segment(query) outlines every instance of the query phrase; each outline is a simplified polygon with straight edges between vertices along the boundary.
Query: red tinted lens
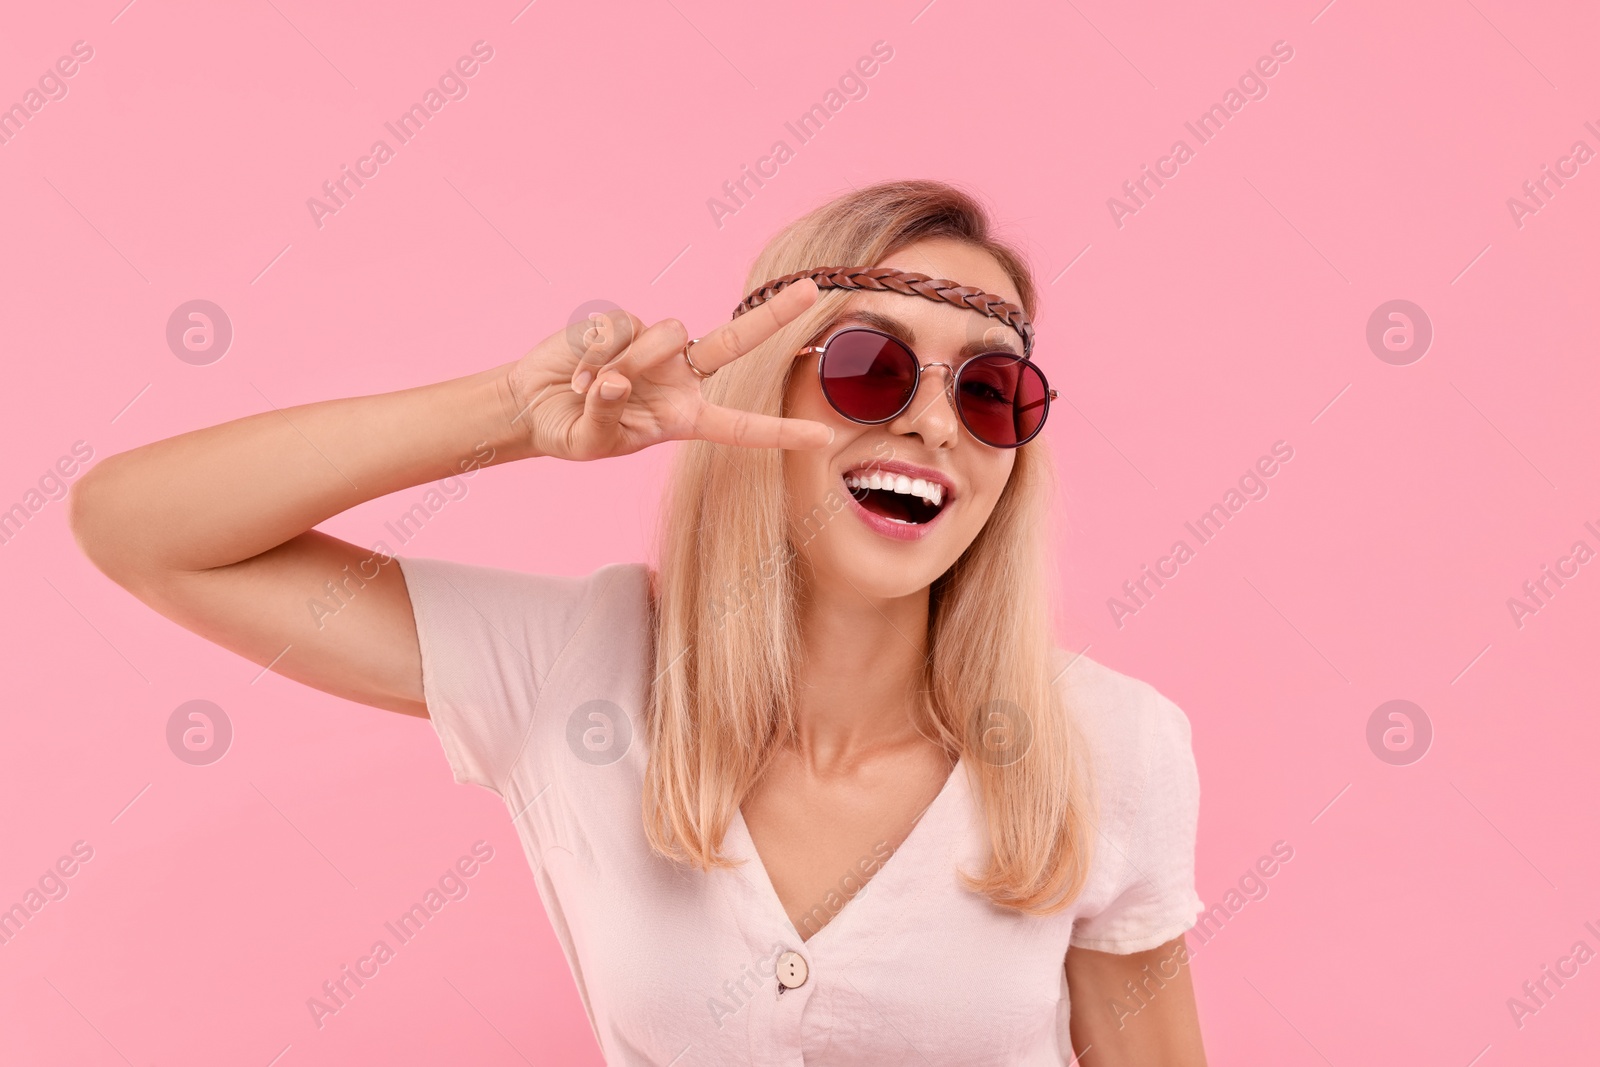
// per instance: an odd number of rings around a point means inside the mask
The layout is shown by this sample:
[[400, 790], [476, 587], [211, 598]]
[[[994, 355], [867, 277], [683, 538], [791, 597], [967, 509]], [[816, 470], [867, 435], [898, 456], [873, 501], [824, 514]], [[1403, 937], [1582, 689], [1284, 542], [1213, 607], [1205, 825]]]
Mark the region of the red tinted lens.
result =
[[889, 336], [865, 329], [851, 329], [837, 334], [828, 342], [821, 363], [820, 376], [824, 394], [834, 408], [847, 418], [863, 422], [879, 422], [889, 419], [906, 406], [914, 390], [916, 381], [916, 358], [904, 345]]
[[1018, 357], [1000, 352], [976, 356], [960, 370], [957, 393], [960, 414], [965, 425], [980, 440], [995, 447], [1014, 447], [1029, 440], [1042, 426], [1047, 408], [1046, 384], [1038, 368]]

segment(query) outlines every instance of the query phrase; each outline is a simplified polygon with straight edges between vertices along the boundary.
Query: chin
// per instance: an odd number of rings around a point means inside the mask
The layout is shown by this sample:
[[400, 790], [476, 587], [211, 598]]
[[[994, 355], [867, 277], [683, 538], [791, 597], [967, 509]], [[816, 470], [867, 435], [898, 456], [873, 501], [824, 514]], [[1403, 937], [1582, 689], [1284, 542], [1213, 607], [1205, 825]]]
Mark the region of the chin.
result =
[[959, 558], [977, 532], [968, 528], [970, 503], [955, 496], [947, 486], [918, 485], [914, 492], [920, 499], [905, 500], [909, 489], [896, 473], [893, 485], [885, 483], [889, 473], [863, 475], [848, 469], [824, 494], [830, 503], [811, 512], [830, 514], [825, 527], [801, 529], [801, 551], [818, 578], [837, 580], [872, 600], [886, 600], [913, 595], [927, 588]]

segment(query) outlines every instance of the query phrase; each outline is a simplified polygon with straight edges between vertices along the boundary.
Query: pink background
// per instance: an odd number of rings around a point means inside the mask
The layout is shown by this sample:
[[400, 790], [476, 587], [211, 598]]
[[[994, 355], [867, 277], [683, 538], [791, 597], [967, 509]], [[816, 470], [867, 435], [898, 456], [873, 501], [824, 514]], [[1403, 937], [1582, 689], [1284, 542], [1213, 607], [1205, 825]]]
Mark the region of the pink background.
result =
[[[79, 39], [95, 54], [0, 152], [6, 255], [0, 259], [0, 509], [18, 502], [77, 440], [100, 456], [267, 408], [433, 382], [515, 358], [593, 299], [708, 330], [742, 297], [745, 266], [777, 227], [832, 195], [881, 178], [942, 177], [980, 191], [1035, 264], [1043, 290], [1037, 354], [1065, 398], [1046, 434], [1062, 462], [1061, 643], [1156, 684], [1189, 714], [1203, 783], [1198, 889], [1216, 903], [1280, 840], [1295, 854], [1194, 958], [1206, 1042], [1213, 1063], [1544, 1065], [1592, 1052], [1600, 962], [1590, 962], [1519, 1029], [1506, 1001], [1600, 925], [1592, 653], [1600, 611], [1600, 564], [1589, 563], [1519, 628], [1506, 602], [1600, 524], [1594, 306], [1600, 161], [1589, 163], [1519, 228], [1506, 202], [1600, 123], [1593, 6], [1484, 0], [1130, 6], [1098, 0], [1001, 8], [926, 1], [751, 6], [726, 2], [349, 5], [112, 1], [14, 12], [0, 41], [0, 104], [19, 99]], [[504, 808], [490, 793], [455, 786], [428, 724], [321, 696], [169, 624], [98, 574], [76, 551], [56, 500], [0, 547], [6, 637], [0, 905], [10, 905], [80, 839], [94, 856], [0, 953], [0, 1060], [33, 1064], [599, 1063], [599, 1057]], [[668, 454], [657, 450], [597, 467], [533, 462], [481, 473], [400, 552], [565, 574], [645, 556]], [[471, 887], [319, 1030], [305, 1003], [480, 838], [497, 850]], [[479, 39], [494, 57], [338, 214], [316, 226], [305, 204]], [[1221, 533], [1120, 628], [1105, 604], [1281, 439], [1295, 454]], [[1106, 200], [1161, 155], [1279, 39], [1294, 56], [1142, 209], [1116, 226]], [[200, 367], [175, 358], [164, 337], [172, 310], [194, 298], [220, 304], [236, 334], [223, 359]], [[221, 705], [236, 734], [221, 762], [191, 767], [167, 749], [167, 718], [192, 698]], [[1367, 318], [1392, 298], [1420, 304], [1436, 334], [1423, 359], [1396, 367], [1367, 347]], [[1425, 759], [1396, 767], [1368, 749], [1368, 716], [1392, 698], [1419, 704], [1435, 732]], [[784, 130], [880, 39], [895, 53], [808, 145]], [[783, 138], [795, 157], [719, 228], [706, 202]], [[329, 530], [366, 545], [423, 495], [422, 486], [338, 517]]]

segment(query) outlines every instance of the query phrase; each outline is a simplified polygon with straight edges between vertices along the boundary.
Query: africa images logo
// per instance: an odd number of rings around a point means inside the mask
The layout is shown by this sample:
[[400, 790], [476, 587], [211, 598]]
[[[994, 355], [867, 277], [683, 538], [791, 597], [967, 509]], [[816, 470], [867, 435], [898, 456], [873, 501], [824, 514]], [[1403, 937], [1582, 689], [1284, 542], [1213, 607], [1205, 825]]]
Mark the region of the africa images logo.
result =
[[471, 56], [463, 55], [437, 79], [436, 85], [428, 87], [420, 101], [415, 102], [392, 122], [384, 122], [384, 128], [396, 140], [393, 147], [382, 137], [373, 142], [367, 155], [357, 158], [353, 171], [350, 165], [341, 164], [339, 177], [322, 183], [323, 200], [314, 196], [307, 199], [306, 206], [316, 227], [321, 231], [326, 216], [338, 214], [364, 185], [380, 173], [380, 168], [395, 157], [398, 147], [410, 143], [448, 102], [464, 100], [470, 91], [469, 81], [494, 57], [494, 49], [483, 39], [472, 44]]

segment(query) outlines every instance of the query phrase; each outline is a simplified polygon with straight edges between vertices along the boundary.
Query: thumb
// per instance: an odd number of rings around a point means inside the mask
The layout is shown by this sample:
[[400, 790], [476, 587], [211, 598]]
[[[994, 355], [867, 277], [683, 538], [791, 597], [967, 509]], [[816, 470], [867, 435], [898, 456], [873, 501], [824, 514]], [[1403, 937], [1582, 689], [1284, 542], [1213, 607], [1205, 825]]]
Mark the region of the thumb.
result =
[[610, 432], [618, 423], [631, 393], [631, 381], [623, 375], [610, 371], [602, 373], [585, 395], [585, 420], [594, 426], [605, 430], [605, 436], [610, 436]]

